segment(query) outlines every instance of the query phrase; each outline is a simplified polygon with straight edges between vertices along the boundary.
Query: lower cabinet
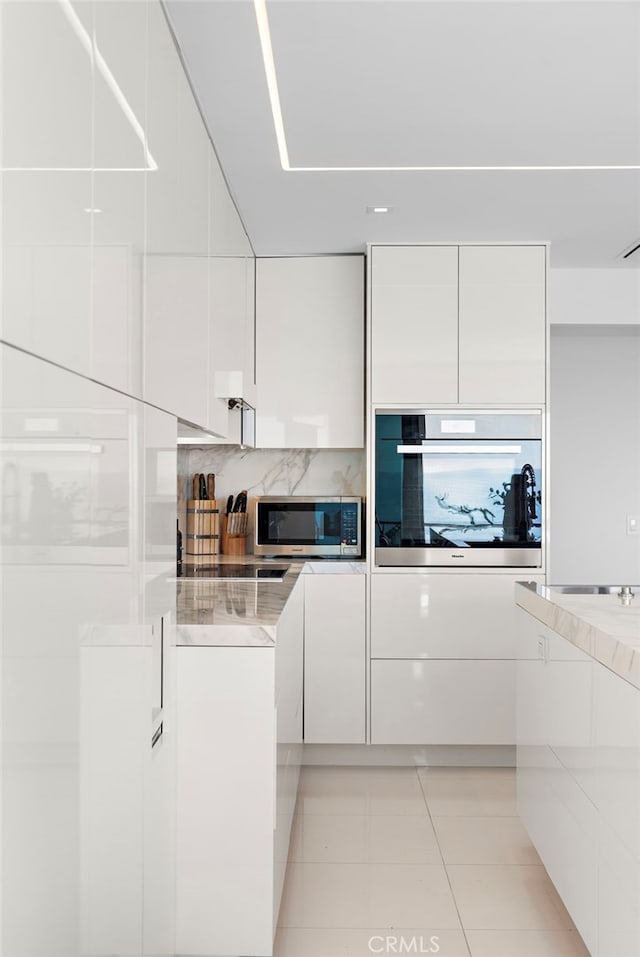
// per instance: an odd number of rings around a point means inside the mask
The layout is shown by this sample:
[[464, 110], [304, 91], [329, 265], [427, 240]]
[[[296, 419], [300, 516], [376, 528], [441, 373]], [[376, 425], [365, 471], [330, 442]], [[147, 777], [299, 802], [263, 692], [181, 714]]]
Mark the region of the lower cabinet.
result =
[[365, 622], [366, 574], [305, 574], [304, 743], [365, 743], [365, 699], [366, 653]]
[[514, 583], [524, 577], [542, 582], [544, 577], [524, 571], [509, 573], [374, 573], [371, 578], [371, 744], [476, 745], [515, 745], [515, 656], [513, 635]]
[[371, 740], [373, 744], [503, 745], [513, 743], [515, 667], [514, 661], [468, 660], [373, 660], [371, 664]]
[[578, 649], [520, 609], [516, 609], [516, 637], [519, 653], [517, 668], [517, 775], [519, 812], [548, 872], [589, 949], [595, 955], [597, 939], [597, 811], [588, 794], [591, 754], [591, 710], [592, 660]]
[[177, 771], [176, 952], [194, 955], [231, 954], [271, 955], [297, 791], [302, 745], [302, 680], [303, 584], [298, 580], [276, 627], [276, 646], [265, 647], [182, 646], [177, 649], [177, 718], [178, 724]]
[[518, 811], [543, 862], [586, 945], [593, 957], [629, 957], [640, 952], [640, 699], [639, 691], [519, 607], [516, 611], [516, 638], [519, 649], [516, 686], [517, 708], [517, 775]]

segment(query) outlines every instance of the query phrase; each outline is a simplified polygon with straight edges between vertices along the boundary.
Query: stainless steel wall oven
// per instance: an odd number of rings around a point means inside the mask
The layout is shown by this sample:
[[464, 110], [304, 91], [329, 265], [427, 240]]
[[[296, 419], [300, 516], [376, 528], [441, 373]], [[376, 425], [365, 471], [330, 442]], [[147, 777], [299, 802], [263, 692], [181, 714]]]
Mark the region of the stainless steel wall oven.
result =
[[376, 410], [374, 459], [375, 487], [375, 563], [380, 566], [476, 566], [541, 567], [542, 561], [543, 523], [542, 464], [542, 410]]

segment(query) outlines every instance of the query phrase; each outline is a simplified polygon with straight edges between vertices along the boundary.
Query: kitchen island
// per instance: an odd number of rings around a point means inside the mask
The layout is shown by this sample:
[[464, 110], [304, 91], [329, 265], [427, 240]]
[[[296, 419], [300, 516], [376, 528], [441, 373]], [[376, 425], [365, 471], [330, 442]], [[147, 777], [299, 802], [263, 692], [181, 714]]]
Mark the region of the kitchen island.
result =
[[518, 809], [532, 841], [593, 957], [629, 957], [640, 953], [640, 593], [625, 607], [614, 589], [593, 594], [594, 589], [564, 589], [523, 583], [516, 585], [517, 727], [517, 767]]

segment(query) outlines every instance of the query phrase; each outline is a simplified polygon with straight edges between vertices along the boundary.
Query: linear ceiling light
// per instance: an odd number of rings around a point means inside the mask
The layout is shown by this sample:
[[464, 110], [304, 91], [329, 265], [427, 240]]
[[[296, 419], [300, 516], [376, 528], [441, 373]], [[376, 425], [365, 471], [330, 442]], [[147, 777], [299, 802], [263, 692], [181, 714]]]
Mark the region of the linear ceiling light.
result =
[[266, 4], [267, 0], [254, 0], [254, 5], [270, 102], [282, 170], [294, 172], [376, 172], [395, 171], [402, 172], [425, 171], [441, 172], [456, 171], [474, 172], [483, 171], [495, 172], [510, 171], [628, 171], [640, 170], [640, 164], [582, 165], [493, 165], [471, 166], [461, 165], [363, 166], [314, 166], [296, 167], [290, 165], [277, 79]]
[[289, 159], [281, 107], [276, 74], [270, 31], [266, 6], [266, 0], [254, 0], [254, 7], [256, 15], [266, 78], [267, 82], [270, 102], [281, 165], [283, 170], [291, 170]]

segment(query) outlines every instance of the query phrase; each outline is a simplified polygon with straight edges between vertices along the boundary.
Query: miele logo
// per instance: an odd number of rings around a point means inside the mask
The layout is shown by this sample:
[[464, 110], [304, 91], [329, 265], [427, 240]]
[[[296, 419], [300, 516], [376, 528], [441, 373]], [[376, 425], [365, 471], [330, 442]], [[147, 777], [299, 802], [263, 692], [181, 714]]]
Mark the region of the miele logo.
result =
[[456, 558], [463, 559], [465, 558], [464, 554], [456, 554], [452, 553], [452, 558]]

